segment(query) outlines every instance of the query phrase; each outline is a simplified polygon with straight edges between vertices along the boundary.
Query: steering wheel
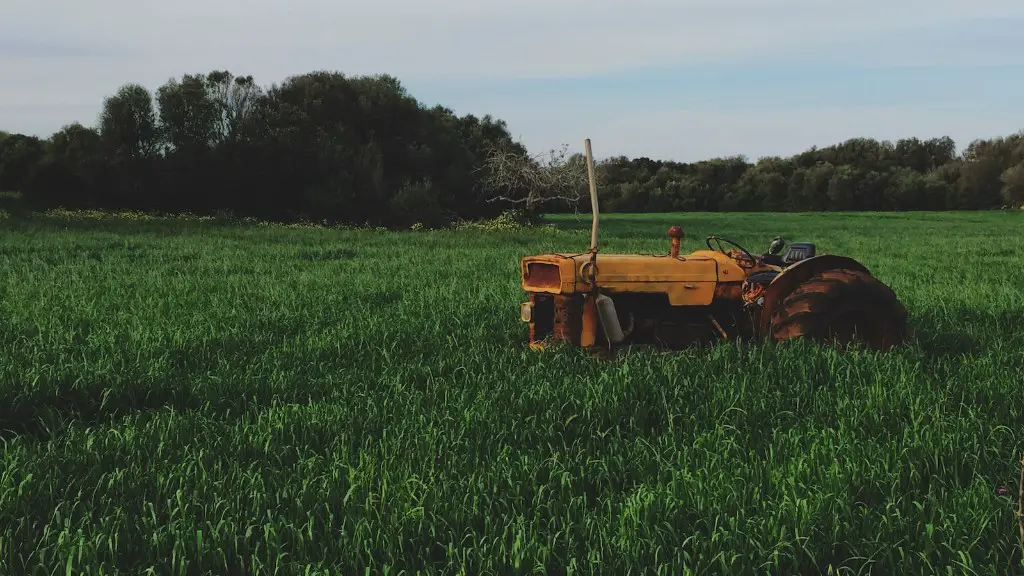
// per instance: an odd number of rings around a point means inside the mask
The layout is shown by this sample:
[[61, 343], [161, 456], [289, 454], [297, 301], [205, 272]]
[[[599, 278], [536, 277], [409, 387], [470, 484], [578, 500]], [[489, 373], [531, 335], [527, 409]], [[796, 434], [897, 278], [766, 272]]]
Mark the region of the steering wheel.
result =
[[[706, 244], [710, 250], [715, 250], [711, 243], [713, 239], [718, 246], [717, 250], [735, 260], [742, 266], [742, 261], [745, 260], [749, 263], [747, 267], [752, 267], [756, 265], [757, 260], [750, 252], [734, 241], [727, 238], [714, 236], [708, 236], [706, 240]], [[735, 254], [729, 253], [734, 251], [727, 252], [722, 245], [723, 241], [728, 244], [733, 246], [746, 257], [739, 259]]]

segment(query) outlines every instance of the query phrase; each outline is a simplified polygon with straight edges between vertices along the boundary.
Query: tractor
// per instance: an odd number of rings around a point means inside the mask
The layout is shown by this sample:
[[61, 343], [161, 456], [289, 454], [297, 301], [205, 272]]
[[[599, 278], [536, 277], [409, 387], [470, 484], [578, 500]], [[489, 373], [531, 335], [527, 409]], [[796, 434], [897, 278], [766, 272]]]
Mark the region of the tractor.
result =
[[598, 210], [590, 143], [586, 140], [593, 220], [590, 251], [574, 254], [543, 254], [521, 258], [521, 284], [529, 299], [520, 305], [520, 319], [529, 326], [529, 347], [541, 350], [553, 341], [588, 348], [636, 344], [653, 344], [671, 348], [749, 338], [782, 341], [804, 338], [846, 346], [858, 344], [874, 350], [887, 350], [902, 343], [908, 336], [907, 311], [890, 288], [873, 276], [865, 266], [848, 256], [818, 254], [815, 244], [775, 238], [764, 253], [755, 255], [736, 242], [720, 236], [707, 236], [706, 248], [680, 255], [683, 230], [676, 225], [667, 230], [671, 243], [668, 255], [597, 254]]

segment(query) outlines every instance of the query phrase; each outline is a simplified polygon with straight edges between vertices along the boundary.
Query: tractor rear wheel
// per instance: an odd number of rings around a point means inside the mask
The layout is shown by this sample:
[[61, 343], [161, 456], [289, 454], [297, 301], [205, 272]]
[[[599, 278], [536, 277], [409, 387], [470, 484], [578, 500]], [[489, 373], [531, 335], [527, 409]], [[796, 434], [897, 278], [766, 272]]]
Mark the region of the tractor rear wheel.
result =
[[771, 323], [771, 339], [778, 341], [803, 338], [836, 343], [842, 346], [858, 343], [871, 349], [886, 350], [903, 342], [907, 336], [907, 311], [890, 288], [866, 272], [849, 269], [834, 269], [822, 272], [804, 282], [788, 295], [773, 315]]

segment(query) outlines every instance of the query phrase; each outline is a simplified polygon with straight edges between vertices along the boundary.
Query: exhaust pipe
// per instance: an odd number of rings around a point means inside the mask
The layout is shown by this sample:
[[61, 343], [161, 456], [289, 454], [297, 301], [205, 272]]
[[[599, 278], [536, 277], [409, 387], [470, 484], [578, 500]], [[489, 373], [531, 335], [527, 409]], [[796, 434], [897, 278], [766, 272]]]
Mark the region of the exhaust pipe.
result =
[[623, 331], [617, 315], [613, 300], [605, 294], [599, 294], [596, 298], [596, 302], [599, 319], [605, 335], [608, 341], [612, 343], [620, 343], [625, 339], [626, 335]]

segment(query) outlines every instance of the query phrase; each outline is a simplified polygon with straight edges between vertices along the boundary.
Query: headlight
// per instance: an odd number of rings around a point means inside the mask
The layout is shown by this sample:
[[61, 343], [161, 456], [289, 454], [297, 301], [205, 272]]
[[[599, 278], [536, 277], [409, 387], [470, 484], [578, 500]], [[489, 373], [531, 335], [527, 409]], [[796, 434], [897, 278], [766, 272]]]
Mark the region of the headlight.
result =
[[520, 304], [520, 317], [523, 322], [528, 323], [532, 322], [533, 304], [529, 302], [525, 302]]

